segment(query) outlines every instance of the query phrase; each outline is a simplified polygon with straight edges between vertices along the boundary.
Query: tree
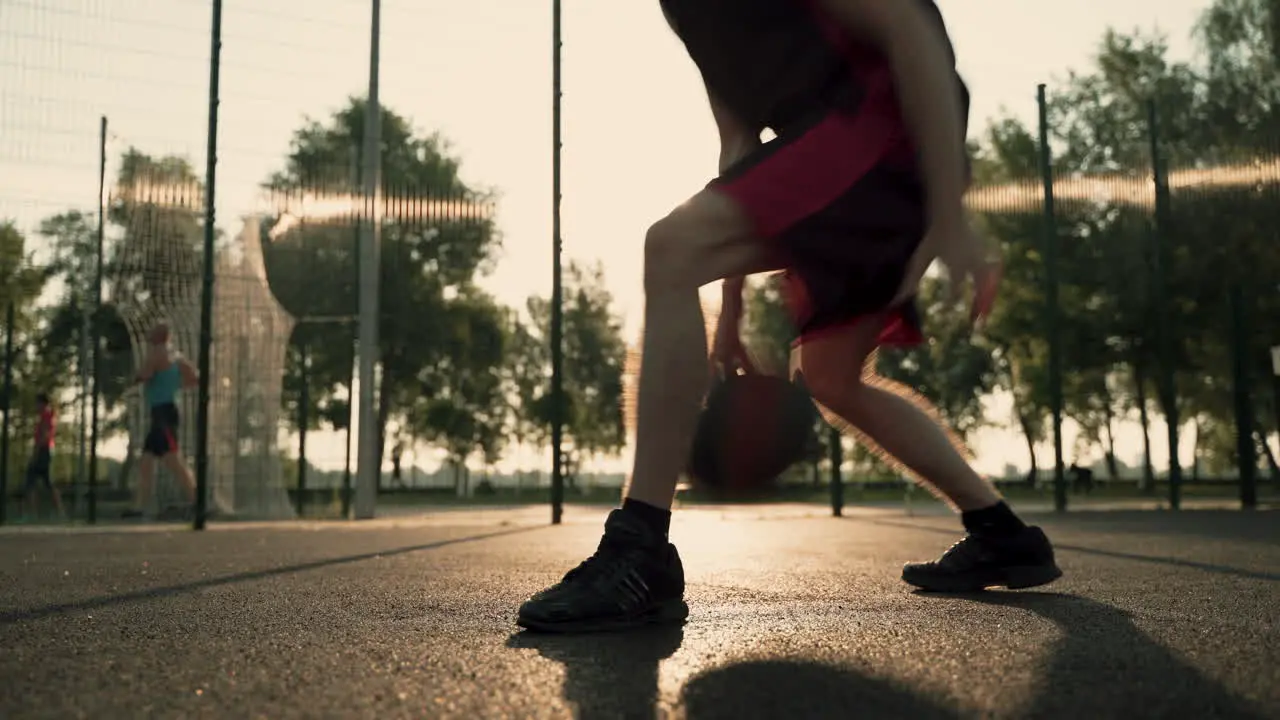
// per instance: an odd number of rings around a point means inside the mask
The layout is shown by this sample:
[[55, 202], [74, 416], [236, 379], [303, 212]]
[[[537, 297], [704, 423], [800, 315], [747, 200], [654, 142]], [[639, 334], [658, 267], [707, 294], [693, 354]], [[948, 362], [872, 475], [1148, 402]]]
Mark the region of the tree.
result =
[[1280, 3], [1275, 0], [1216, 0], [1202, 15], [1196, 29], [1196, 39], [1206, 59], [1206, 82], [1204, 123], [1219, 158], [1252, 160], [1259, 154], [1274, 154], [1277, 135], [1280, 130]]
[[[1232, 423], [1230, 320], [1224, 281], [1248, 288], [1254, 328], [1279, 322], [1273, 288], [1278, 258], [1265, 242], [1276, 222], [1274, 182], [1244, 189], [1225, 172], [1198, 185], [1178, 184], [1168, 197], [1169, 217], [1157, 218], [1151, 206], [1152, 140], [1148, 109], [1153, 103], [1158, 117], [1158, 152], [1167, 174], [1253, 160], [1271, 147], [1259, 139], [1274, 137], [1275, 62], [1274, 24], [1278, 4], [1267, 0], [1220, 0], [1206, 15], [1198, 33], [1208, 61], [1204, 69], [1167, 60], [1167, 44], [1161, 36], [1107, 32], [1091, 69], [1071, 74], [1050, 99], [1059, 249], [1059, 302], [1064, 371], [1064, 410], [1083, 430], [1083, 446], [1102, 444], [1109, 468], [1117, 468], [1110, 431], [1114, 419], [1136, 409], [1147, 436], [1148, 403], [1165, 362], [1174, 369], [1177, 391], [1173, 399], [1156, 393], [1161, 408], [1199, 426], [1198, 443], [1212, 458], [1232, 453], [1230, 444], [1210, 449], [1202, 446], [1231, 439], [1216, 429]], [[1005, 244], [1007, 269], [1002, 299], [987, 335], [995, 342], [1003, 386], [1012, 391], [1032, 451], [1047, 412], [1046, 349], [1040, 336], [1044, 317], [1041, 205], [1037, 185], [1037, 141], [1022, 125], [1008, 119], [991, 126], [974, 167], [980, 183], [1003, 185], [1009, 190], [1000, 198], [986, 190], [985, 224]], [[1168, 357], [1162, 357], [1152, 329], [1159, 328], [1157, 311], [1166, 314], [1175, 339]], [[1265, 349], [1249, 348], [1257, 379], [1265, 379]], [[1155, 262], [1159, 252], [1166, 303], [1160, 307]], [[1148, 438], [1145, 476], [1152, 476]]]
[[[91, 339], [84, 334], [86, 330], [100, 338], [99, 379], [99, 398], [106, 421], [102, 429], [103, 438], [128, 430], [121, 410], [128, 394], [134, 387], [132, 380], [134, 370], [129, 331], [113, 304], [104, 303], [95, 317], [91, 309], [96, 260], [97, 235], [96, 216], [79, 211], [70, 210], [42, 220], [38, 233], [51, 244], [52, 260], [46, 270], [50, 279], [61, 280], [62, 292], [46, 309], [46, 321], [39, 342], [39, 355], [47, 366], [61, 369], [51, 381], [58, 390], [78, 385], [78, 379], [68, 368], [81, 369], [81, 351], [88, 355]], [[104, 278], [116, 277], [120, 244], [115, 244], [105, 261]]]
[[108, 253], [109, 261], [104, 268], [104, 279], [108, 284], [103, 301], [113, 303], [126, 322], [149, 324], [177, 310], [191, 312], [198, 307], [202, 276], [203, 212], [203, 187], [187, 159], [174, 156], [154, 157], [131, 148], [124, 153], [107, 217], [124, 232]]
[[528, 298], [525, 309], [532, 322], [523, 322], [518, 312], [511, 310], [507, 312], [507, 352], [504, 367], [504, 384], [512, 413], [510, 428], [512, 439], [519, 445], [530, 444], [544, 448], [549, 439], [550, 423], [549, 391], [551, 378], [549, 327], [536, 325], [545, 317], [545, 301], [541, 298]]
[[962, 438], [985, 424], [982, 401], [993, 387], [996, 375], [992, 351], [985, 343], [976, 341], [972, 335], [967, 309], [949, 301], [947, 288], [937, 279], [929, 277], [922, 282], [917, 301], [924, 319], [926, 341], [910, 348], [884, 348], [878, 353], [877, 371], [882, 377], [902, 383], [918, 392], [936, 407], [942, 419]]
[[[622, 334], [622, 327], [600, 266], [586, 267], [571, 261], [564, 271], [563, 348], [564, 433], [569, 445], [580, 458], [616, 454], [626, 443], [626, 430], [624, 420], [623, 379], [627, 350]], [[519, 399], [521, 419], [517, 423], [517, 434], [539, 446], [548, 444], [551, 427], [550, 301], [545, 298], [533, 297], [527, 302], [528, 323], [513, 330], [513, 350], [509, 357], [508, 373], [513, 394]]]
[[[34, 412], [35, 396], [41, 392], [54, 393], [46, 384], [50, 377], [50, 367], [41, 362], [37, 354], [32, 351], [33, 341], [37, 335], [39, 319], [35, 304], [45, 283], [44, 272], [32, 265], [26, 249], [26, 239], [11, 221], [0, 222], [0, 336], [9, 329], [3, 326], [8, 307], [12, 304], [14, 308], [15, 322], [13, 327], [15, 356], [13, 370], [14, 392], [12, 397], [0, 397], [0, 403], [8, 403], [12, 422], [11, 431], [16, 438], [30, 438], [34, 427]], [[30, 445], [25, 442], [16, 442], [11, 445], [16, 451], [11, 455], [7, 475], [19, 477]]]
[[797, 334], [791, 314], [786, 305], [783, 292], [783, 274], [772, 274], [760, 279], [752, 279], [744, 289], [743, 319], [741, 330], [743, 344], [748, 350], [754, 363], [764, 372], [780, 376], [787, 375], [791, 361], [792, 344]]
[[510, 405], [504, 394], [504, 361], [507, 351], [507, 313], [490, 296], [475, 289], [471, 289], [446, 307], [444, 322], [450, 329], [445, 335], [451, 344], [443, 349], [441, 361], [420, 375], [421, 392], [406, 404], [406, 426], [415, 436], [435, 443], [446, 450], [448, 459], [460, 474], [470, 456], [479, 452], [486, 467], [497, 462], [508, 435], [508, 425], [511, 418]]
[[[1213, 156], [1222, 160], [1266, 167], [1260, 160], [1275, 158], [1280, 145], [1280, 3], [1275, 0], [1217, 0], [1203, 13], [1195, 35], [1205, 58], [1205, 124], [1211, 131]], [[1280, 272], [1280, 262], [1271, 239], [1277, 219], [1280, 179], [1271, 175], [1252, 187], [1204, 188], [1199, 194], [1201, 202], [1213, 207], [1199, 209], [1202, 231], [1217, 241], [1217, 267], [1239, 287], [1249, 306], [1245, 317], [1255, 330], [1245, 350], [1252, 382], [1253, 411], [1258, 414], [1259, 428], [1270, 428], [1280, 440], [1274, 394], [1268, 391], [1269, 378], [1266, 344], [1256, 337], [1265, 328], [1280, 328], [1280, 288], [1274, 280]], [[1263, 452], [1275, 478], [1280, 478], [1272, 453]]]
[[[1102, 444], [1109, 469], [1116, 469], [1110, 426], [1117, 416], [1136, 408], [1147, 433], [1147, 401], [1163, 362], [1152, 329], [1157, 327], [1157, 309], [1168, 312], [1178, 340], [1169, 359], [1178, 378], [1180, 406], [1205, 376], [1204, 349], [1222, 344], [1204, 341], [1222, 321], [1213, 307], [1222, 291], [1198, 280], [1214, 253], [1205, 251], [1208, 234], [1190, 231], [1196, 223], [1181, 214], [1204, 216], [1204, 209], [1174, 198], [1175, 222], [1157, 226], [1150, 199], [1140, 188], [1152, 174], [1149, 104], [1154, 102], [1160, 120], [1159, 153], [1171, 165], [1204, 162], [1212, 135], [1203, 120], [1204, 97], [1200, 77], [1191, 66], [1166, 61], [1166, 43], [1162, 37], [1108, 33], [1102, 38], [1094, 69], [1072, 75], [1050, 98], [1049, 117], [1053, 140], [1057, 203], [1059, 303], [1064, 372], [1064, 412], [1081, 427], [1085, 445]], [[1012, 389], [1021, 408], [1032, 402], [1041, 418], [1047, 413], [1046, 348], [1036, 348], [1043, 310], [1040, 205], [1038, 198], [1028, 214], [1012, 209], [987, 214], [988, 224], [1005, 243], [1009, 265], [1002, 302], [1005, 311], [993, 320], [993, 336], [1006, 344], [1009, 369], [1016, 369], [1023, 382], [1013, 382], [1009, 372], [1001, 384]], [[992, 128], [984, 151], [989, 170], [1006, 182], [1020, 176], [1028, 187], [1035, 176], [1037, 141], [1016, 122], [1006, 121]], [[1165, 285], [1172, 290], [1172, 303], [1156, 308], [1155, 253], [1161, 251]], [[1151, 475], [1148, 449], [1145, 473]], [[1030, 420], [1023, 408], [1019, 421]]]
[[1019, 122], [1006, 118], [989, 126], [984, 143], [972, 152], [975, 185], [992, 189], [970, 195], [970, 204], [977, 213], [984, 230], [1000, 244], [1005, 269], [999, 298], [982, 332], [992, 355], [993, 384], [1013, 396], [1013, 422], [1027, 442], [1030, 482], [1037, 477], [1039, 462], [1035, 446], [1044, 439], [1050, 407], [1047, 365], [1048, 346], [1042, 332], [1044, 321], [1043, 229], [1038, 195], [1032, 190], [1039, 175], [1037, 141]]
[[[460, 161], [447, 153], [447, 144], [438, 136], [419, 137], [406, 119], [385, 108], [382, 114], [382, 192], [385, 199], [381, 221], [382, 260], [379, 328], [381, 371], [377, 417], [380, 457], [390, 421], [441, 439], [445, 448], [476, 440], [474, 432], [438, 411], [410, 421], [409, 413], [419, 408], [422, 395], [452, 395], [465, 390], [449, 383], [490, 373], [488, 365], [459, 369], [457, 362], [488, 362], [492, 352], [456, 354], [466, 332], [491, 320], [491, 307], [480, 301], [472, 282], [491, 268], [500, 241], [489, 210], [490, 195], [467, 186], [458, 176]], [[266, 187], [292, 206], [291, 215], [280, 214], [292, 226], [274, 238], [264, 238], [264, 256], [271, 288], [284, 307], [297, 319], [351, 317], [357, 312], [356, 277], [359, 217], [353, 192], [358, 185], [359, 154], [364, 127], [365, 101], [353, 98], [324, 122], [310, 121], [296, 132], [283, 169], [269, 177]], [[323, 410], [315, 416], [337, 426], [351, 384], [352, 324], [303, 322], [295, 331], [294, 344], [306, 342], [312, 361], [308, 375], [311, 397]], [[297, 353], [289, 353], [286, 386], [297, 386]]]

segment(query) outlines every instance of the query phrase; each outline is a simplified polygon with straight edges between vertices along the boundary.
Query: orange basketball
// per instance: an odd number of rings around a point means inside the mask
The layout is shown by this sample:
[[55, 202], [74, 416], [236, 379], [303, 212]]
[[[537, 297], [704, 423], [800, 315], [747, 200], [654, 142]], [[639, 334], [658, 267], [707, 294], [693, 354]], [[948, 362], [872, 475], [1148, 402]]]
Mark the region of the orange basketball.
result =
[[693, 487], [702, 495], [721, 500], [750, 499], [767, 495], [783, 472], [803, 458], [815, 427], [817, 410], [809, 395], [802, 387], [783, 378], [760, 374], [729, 375], [714, 385], [709, 393], [696, 430], [688, 471]]

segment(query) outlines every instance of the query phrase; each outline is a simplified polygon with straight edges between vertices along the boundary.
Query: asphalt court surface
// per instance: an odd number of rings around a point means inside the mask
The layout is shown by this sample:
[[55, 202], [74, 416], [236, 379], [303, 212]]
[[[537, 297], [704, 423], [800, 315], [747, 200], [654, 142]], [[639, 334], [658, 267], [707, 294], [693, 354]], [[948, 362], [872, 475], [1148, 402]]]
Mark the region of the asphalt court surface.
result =
[[816, 506], [680, 510], [671, 531], [685, 561], [692, 614], [686, 626], [614, 635], [559, 637], [520, 633], [512, 622], [517, 603], [589, 555], [598, 539], [605, 509], [569, 506], [564, 526], [549, 527], [546, 508], [515, 508], [404, 515], [362, 523], [222, 524], [202, 534], [171, 526], [77, 529], [22, 528], [0, 530], [0, 717], [7, 718], [427, 718], [851, 718], [1280, 718], [1280, 515], [1274, 512], [1077, 512], [1062, 516], [1031, 514], [1057, 543], [1065, 578], [1039, 592], [991, 592], [964, 597], [914, 594], [897, 579], [902, 562], [934, 557], [959, 537], [956, 519], [935, 513], [906, 517], [900, 509], [858, 510], [839, 520]]

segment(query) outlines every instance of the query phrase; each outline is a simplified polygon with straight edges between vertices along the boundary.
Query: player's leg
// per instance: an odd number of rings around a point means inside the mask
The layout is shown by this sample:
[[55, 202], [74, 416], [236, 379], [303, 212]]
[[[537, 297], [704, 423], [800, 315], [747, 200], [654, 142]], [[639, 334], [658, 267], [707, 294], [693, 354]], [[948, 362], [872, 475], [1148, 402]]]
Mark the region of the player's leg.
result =
[[849, 425], [860, 440], [890, 456], [958, 510], [969, 536], [936, 562], [907, 564], [902, 578], [920, 588], [944, 591], [974, 590], [989, 586], [1030, 587], [1050, 582], [1060, 576], [1050, 543], [1038, 528], [1028, 528], [1001, 498], [994, 486], [974, 471], [962, 451], [959, 439], [946, 428], [935, 408], [917, 392], [874, 374], [872, 365], [884, 320], [883, 316], [870, 316], [856, 323], [824, 330], [805, 341], [800, 352], [800, 363], [807, 386], [821, 405]]
[[939, 415], [927, 400], [905, 386], [874, 374], [873, 354], [879, 343], [882, 320], [880, 316], [869, 316], [864, 320], [837, 328], [827, 329], [806, 340], [800, 351], [800, 365], [807, 387], [819, 403], [933, 488], [963, 513], [997, 504], [1001, 499], [993, 486], [974, 472], [959, 450], [957, 438], [938, 422]]
[[717, 190], [705, 190], [654, 225], [646, 236], [644, 333], [637, 403], [636, 460], [625, 498], [665, 510], [671, 509], [677, 478], [687, 462], [699, 405], [707, 386], [707, 349], [705, 324], [698, 293], [700, 287], [721, 278], [773, 269], [776, 264], [735, 202]]
[[159, 457], [162, 464], [181, 485], [188, 508], [194, 507], [196, 491], [195, 481], [192, 473], [183, 460], [178, 442], [180, 422], [180, 413], [176, 405], [170, 404], [157, 408], [157, 424], [163, 436], [164, 451]]
[[642, 622], [685, 618], [683, 568], [667, 536], [677, 477], [686, 465], [700, 401], [707, 387], [706, 337], [697, 288], [718, 279], [772, 270], [792, 265], [805, 235], [827, 236], [831, 223], [825, 218], [808, 223], [849, 191], [876, 163], [891, 135], [884, 127], [883, 114], [850, 115], [837, 111], [828, 111], [784, 130], [715, 180], [711, 186], [652, 227], [646, 238], [644, 277], [646, 292], [645, 326], [637, 407], [636, 463], [622, 507], [611, 514], [598, 552], [558, 584], [538, 594], [521, 608], [519, 624], [543, 630], [569, 630], [587, 627], [617, 627]]
[[127, 513], [131, 516], [138, 517], [145, 515], [153, 490], [156, 467], [156, 457], [150, 450], [144, 449], [139, 458], [138, 465], [138, 484], [134, 498], [134, 507]]
[[50, 496], [52, 504], [60, 519], [66, 516], [61, 500], [60, 494], [56, 486], [53, 482], [52, 473], [52, 459], [51, 450], [45, 449], [40, 452], [41, 461], [40, 472], [40, 478], [43, 484], [45, 490], [47, 490]]
[[683, 620], [688, 611], [683, 599], [684, 575], [678, 554], [667, 538], [671, 507], [679, 474], [686, 464], [700, 402], [707, 386], [706, 333], [698, 293], [700, 287], [717, 279], [767, 270], [775, 265], [766, 245], [753, 231], [751, 223], [733, 200], [716, 190], [705, 190], [654, 225], [646, 235], [644, 281], [646, 300], [637, 410], [636, 461], [622, 507], [610, 514], [602, 540], [595, 554], [554, 586], [538, 594], [520, 608], [518, 623], [533, 630], [568, 631], [620, 628], [643, 623]]
[[178, 479], [181, 484], [188, 503], [194, 504], [196, 491], [195, 479], [190, 469], [182, 459], [180, 451], [176, 448], [162, 457], [162, 461], [165, 467]]
[[65, 519], [66, 514], [59, 490], [52, 480], [51, 476], [47, 478], [47, 487], [51, 496], [52, 503], [60, 519]]
[[169, 406], [168, 423], [165, 429], [170, 452], [164, 458], [165, 465], [179, 480], [182, 485], [188, 504], [194, 506], [196, 494], [196, 484], [192, 472], [183, 460], [178, 440], [180, 429], [181, 417], [177, 406]]
[[156, 413], [153, 408], [151, 425], [144, 439], [143, 446], [138, 462], [138, 484], [134, 499], [134, 507], [124, 513], [126, 517], [143, 517], [146, 513], [147, 507], [152, 497], [157, 459], [168, 453], [168, 444], [163, 429], [157, 421]]
[[29, 461], [26, 469], [22, 493], [23, 509], [26, 518], [33, 519], [38, 518], [38, 486], [39, 480], [38, 459], [34, 454]]

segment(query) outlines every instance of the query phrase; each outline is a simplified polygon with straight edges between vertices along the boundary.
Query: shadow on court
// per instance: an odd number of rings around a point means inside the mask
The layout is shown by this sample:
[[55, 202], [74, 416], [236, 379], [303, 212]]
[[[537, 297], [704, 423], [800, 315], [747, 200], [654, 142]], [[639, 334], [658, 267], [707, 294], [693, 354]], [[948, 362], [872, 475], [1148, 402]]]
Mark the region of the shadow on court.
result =
[[63, 613], [96, 609], [135, 602], [176, 596], [214, 587], [259, 580], [279, 576], [416, 552], [432, 550], [449, 546], [495, 538], [542, 529], [537, 527], [524, 527], [364, 553], [235, 574], [196, 581], [93, 598], [71, 602], [50, 604], [34, 608], [0, 613], [0, 626], [35, 620]]
[[732, 664], [695, 676], [684, 688], [682, 698], [687, 720], [735, 720], [741, 718], [825, 719], [830, 718], [881, 718], [938, 720], [962, 717], [934, 701], [910, 690], [851, 670], [809, 661], [759, 660]]
[[[1264, 714], [1172, 654], [1135, 626], [1127, 613], [1100, 602], [1065, 594], [992, 592], [962, 595], [933, 596], [939, 603], [958, 600], [992, 606], [1010, 612], [1031, 612], [1054, 623], [1063, 635], [1049, 647], [1028, 707], [1003, 707], [1001, 715], [1034, 718], [1172, 717], [1262, 719]], [[728, 664], [698, 674], [688, 681], [678, 697], [688, 720], [759, 718], [961, 718], [972, 714], [947, 707], [945, 702], [890, 680], [870, 676], [852, 669], [810, 661], [758, 659]], [[683, 635], [680, 627], [639, 630], [627, 634], [563, 636], [522, 633], [510, 637], [508, 647], [537, 649], [542, 656], [565, 664], [564, 698], [575, 708], [577, 718], [617, 717], [652, 718], [659, 699], [658, 663], [676, 653]], [[981, 637], [982, 627], [975, 627], [972, 636]]]
[[1046, 592], [990, 592], [945, 596], [1015, 611], [1029, 611], [1055, 624], [1062, 636], [1050, 648], [1038, 677], [1040, 684], [1031, 707], [1020, 713], [1024, 717], [1038, 718], [1053, 717], [1093, 718], [1122, 717], [1163, 717], [1260, 719], [1267, 716], [1173, 654], [1136, 626], [1127, 612], [1110, 605], [1074, 595]]
[[677, 624], [639, 629], [631, 632], [575, 635], [554, 635], [525, 632], [515, 633], [507, 640], [507, 648], [534, 649], [543, 657], [563, 664], [565, 668], [563, 696], [576, 710], [575, 716], [581, 718], [653, 718], [653, 710], [659, 699], [659, 664], [677, 651], [683, 641], [683, 628]]

